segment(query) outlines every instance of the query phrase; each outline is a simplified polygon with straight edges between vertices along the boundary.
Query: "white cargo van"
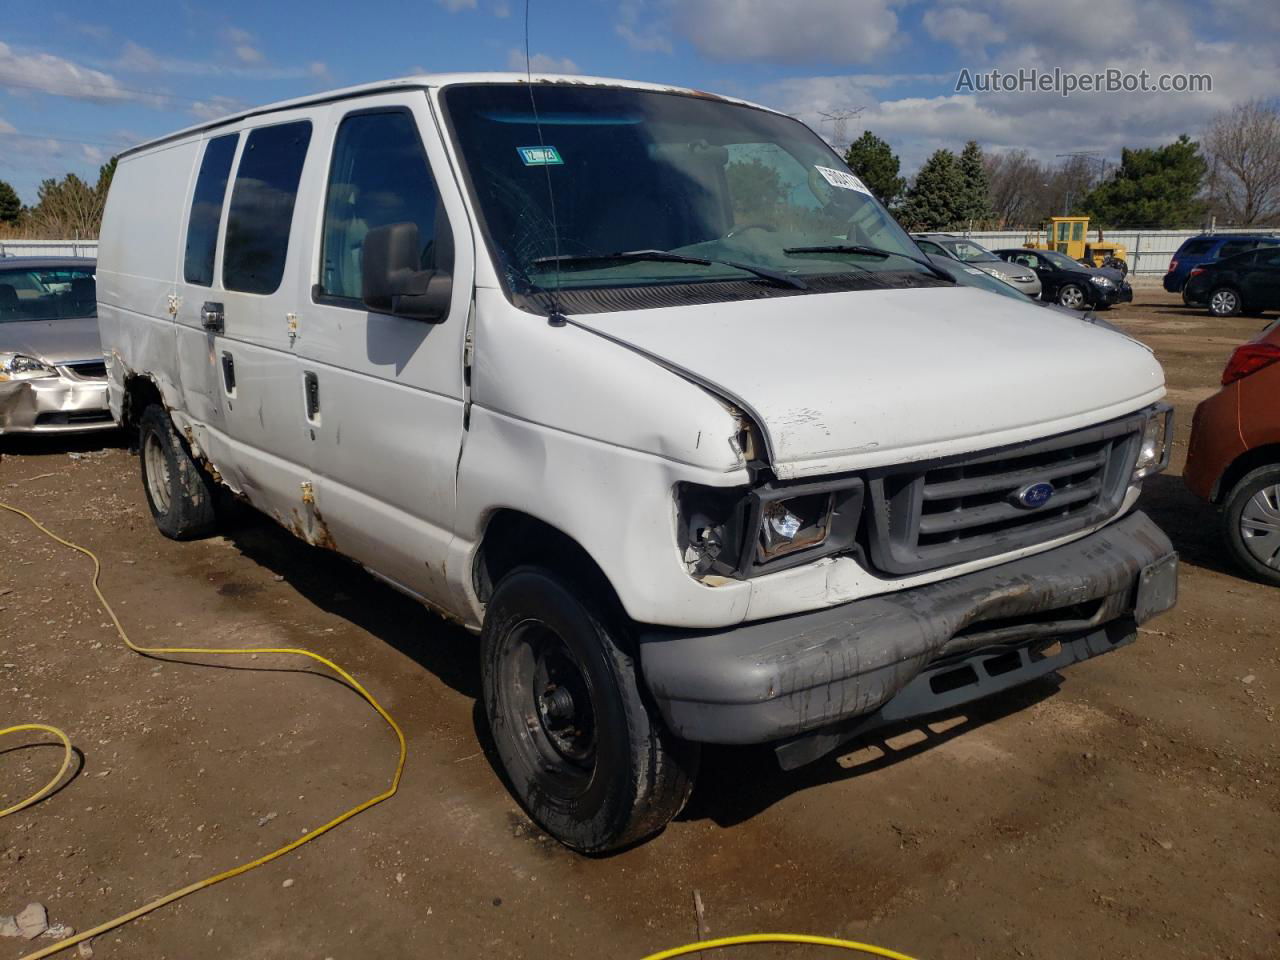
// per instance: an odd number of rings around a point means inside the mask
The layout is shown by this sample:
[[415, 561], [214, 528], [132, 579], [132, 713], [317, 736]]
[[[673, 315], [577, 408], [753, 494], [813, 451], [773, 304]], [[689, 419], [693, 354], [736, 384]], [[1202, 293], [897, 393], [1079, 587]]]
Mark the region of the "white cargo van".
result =
[[1166, 464], [1170, 428], [1161, 369], [1147, 348], [1115, 332], [954, 283], [934, 267], [828, 146], [800, 122], [760, 107], [696, 91], [581, 77], [454, 75], [395, 80], [256, 109], [145, 144], [121, 156], [104, 216], [98, 271], [99, 310], [114, 415], [137, 430], [143, 482], [160, 531], [184, 539], [214, 530], [221, 485], [311, 543], [337, 552], [479, 634], [484, 706], [509, 785], [532, 817], [561, 841], [583, 851], [609, 850], [658, 832], [689, 797], [701, 743], [772, 743], [787, 769], [822, 757], [855, 735], [1005, 689], [1132, 641], [1138, 624], [1173, 604], [1177, 561], [1166, 537], [1134, 506], [1143, 478]]

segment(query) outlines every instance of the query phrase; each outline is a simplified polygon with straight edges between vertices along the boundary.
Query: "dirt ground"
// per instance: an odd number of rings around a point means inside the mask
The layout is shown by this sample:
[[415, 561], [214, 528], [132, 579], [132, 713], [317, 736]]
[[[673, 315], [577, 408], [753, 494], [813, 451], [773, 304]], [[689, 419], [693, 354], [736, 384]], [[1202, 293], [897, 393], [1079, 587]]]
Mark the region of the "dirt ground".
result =
[[[1184, 559], [1179, 607], [1146, 627], [1136, 644], [928, 727], [910, 728], [792, 774], [781, 774], [768, 749], [709, 749], [691, 807], [654, 841], [607, 859], [573, 855], [530, 826], [495, 775], [478, 709], [475, 641], [331, 554], [304, 546], [267, 520], [244, 516], [219, 538], [179, 545], [155, 532], [144, 502], [137, 462], [119, 438], [5, 443], [0, 496], [103, 556], [103, 586], [138, 643], [302, 646], [338, 660], [370, 687], [405, 728], [410, 754], [400, 795], [283, 860], [198, 894], [95, 941], [98, 958], [364, 958], [423, 957], [632, 958], [695, 939], [694, 890], [700, 893], [709, 934], [788, 930], [865, 939], [924, 958], [1276, 958], [1280, 952], [1280, 761], [1276, 750], [1280, 592], [1239, 578], [1218, 543], [1215, 513], [1187, 494], [1179, 477], [1193, 405], [1213, 391], [1227, 355], [1263, 321], [1216, 321], [1159, 292], [1138, 290], [1137, 301], [1109, 317], [1154, 348], [1166, 366], [1179, 423], [1173, 469], [1149, 484], [1142, 505], [1170, 532]], [[44, 538], [15, 515], [0, 513], [0, 725], [37, 719], [66, 728], [79, 752], [74, 779], [38, 807], [0, 821], [0, 915], [42, 901], [52, 919], [81, 929], [279, 845], [385, 788], [395, 762], [395, 740], [357, 696], [299, 664], [266, 657], [242, 669], [144, 659], [121, 647], [88, 588], [89, 562]], [[57, 766], [58, 748], [14, 744], [0, 743], [0, 808], [40, 786]], [[824, 956], [822, 950], [760, 948], [725, 952], [736, 957]], [[26, 941], [0, 939], [0, 960], [22, 956]]]

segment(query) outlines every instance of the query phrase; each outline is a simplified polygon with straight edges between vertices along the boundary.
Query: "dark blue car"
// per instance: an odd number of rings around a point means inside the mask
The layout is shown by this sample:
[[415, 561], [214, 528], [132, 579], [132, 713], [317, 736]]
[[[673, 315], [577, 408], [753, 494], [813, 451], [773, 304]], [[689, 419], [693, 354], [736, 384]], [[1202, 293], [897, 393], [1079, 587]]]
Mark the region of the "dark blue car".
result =
[[1224, 259], [1252, 250], [1264, 245], [1280, 244], [1280, 237], [1272, 235], [1204, 234], [1185, 240], [1172, 258], [1168, 270], [1163, 279], [1164, 290], [1173, 293], [1183, 293], [1184, 303], [1190, 305], [1197, 302], [1188, 298], [1185, 288], [1189, 273], [1194, 267]]

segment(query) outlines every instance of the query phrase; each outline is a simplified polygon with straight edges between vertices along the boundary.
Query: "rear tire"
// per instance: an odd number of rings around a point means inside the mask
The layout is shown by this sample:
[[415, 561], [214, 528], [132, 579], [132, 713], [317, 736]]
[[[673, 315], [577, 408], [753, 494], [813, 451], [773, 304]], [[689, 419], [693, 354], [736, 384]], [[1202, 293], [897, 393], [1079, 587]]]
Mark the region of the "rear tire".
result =
[[1210, 295], [1208, 303], [1210, 314], [1219, 317], [1231, 317], [1239, 314], [1242, 309], [1242, 303], [1240, 295], [1233, 287], [1221, 287], [1214, 290]]
[[524, 566], [502, 578], [487, 606], [482, 635], [482, 685], [485, 709], [497, 752], [516, 799], [535, 822], [564, 845], [585, 853], [601, 853], [630, 845], [658, 833], [683, 807], [692, 790], [699, 756], [699, 746], [674, 738], [648, 701], [639, 673], [637, 659], [619, 616], [610, 617], [555, 574], [543, 568]]
[[1280, 586], [1280, 464], [1258, 468], [1245, 475], [1232, 489], [1226, 499], [1223, 512], [1224, 530], [1227, 547], [1235, 563], [1254, 579], [1267, 584]]
[[187, 540], [209, 535], [216, 527], [215, 490], [210, 478], [194, 460], [174, 427], [171, 417], [162, 406], [154, 404], [147, 407], [139, 421], [139, 454], [144, 491], [156, 526], [164, 536], [177, 540]]

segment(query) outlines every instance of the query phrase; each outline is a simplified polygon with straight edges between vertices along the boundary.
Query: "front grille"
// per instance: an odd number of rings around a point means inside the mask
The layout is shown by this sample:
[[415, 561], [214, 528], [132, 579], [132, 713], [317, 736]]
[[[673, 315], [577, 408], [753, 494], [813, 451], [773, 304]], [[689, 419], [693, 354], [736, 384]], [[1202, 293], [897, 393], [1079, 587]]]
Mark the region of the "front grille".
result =
[[107, 374], [105, 360], [85, 360], [70, 362], [63, 364], [75, 377], [86, 379], [105, 379]]
[[85, 410], [83, 411], [69, 411], [47, 412], [38, 414], [35, 420], [36, 426], [87, 424], [112, 421], [112, 413], [108, 410]]
[[[1132, 474], [1144, 420], [1141, 414], [1090, 428], [1016, 446], [880, 471], [869, 479], [868, 547], [873, 565], [887, 574], [904, 575], [989, 557], [1064, 536], [1109, 518], [1119, 509]], [[1018, 503], [1018, 494], [1031, 485], [1052, 483], [1053, 495], [1044, 506], [1031, 508]]]

